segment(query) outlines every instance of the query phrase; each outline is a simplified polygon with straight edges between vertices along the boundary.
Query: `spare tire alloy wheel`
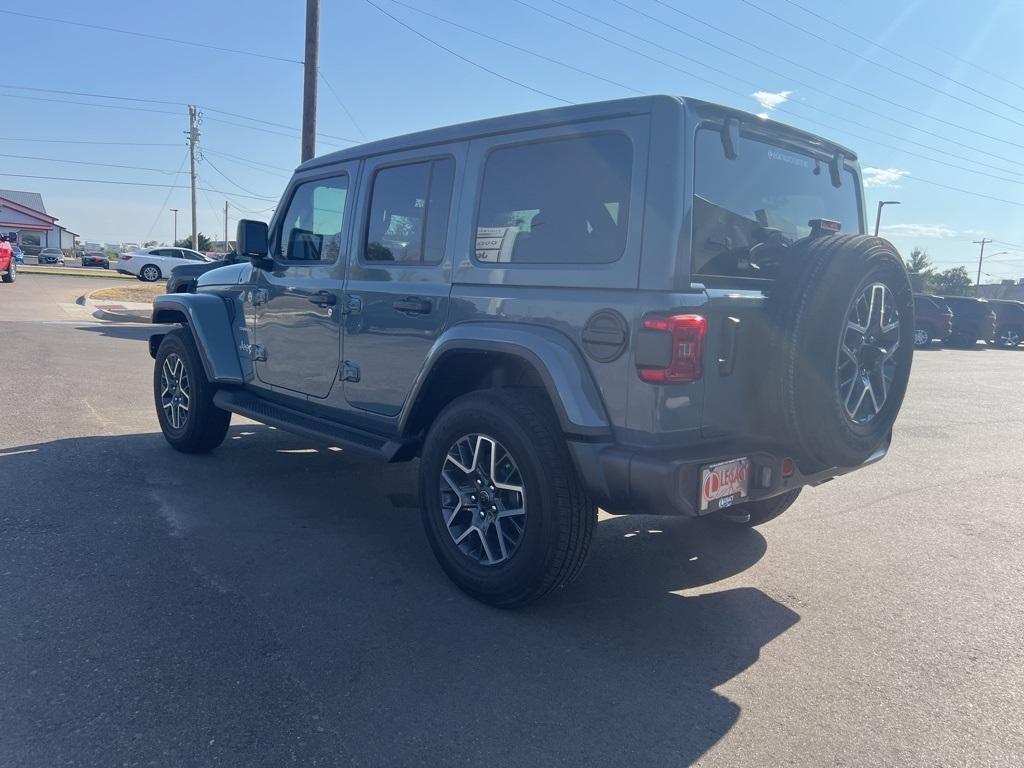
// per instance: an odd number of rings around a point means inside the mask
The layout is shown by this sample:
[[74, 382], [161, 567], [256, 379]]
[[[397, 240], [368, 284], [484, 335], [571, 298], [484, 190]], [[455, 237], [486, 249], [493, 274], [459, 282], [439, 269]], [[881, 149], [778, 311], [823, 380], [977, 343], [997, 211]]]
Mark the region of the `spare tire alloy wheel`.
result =
[[869, 283], [854, 299], [848, 311], [847, 320], [839, 350], [836, 368], [836, 382], [840, 398], [848, 419], [857, 424], [866, 424], [876, 417], [884, 407], [896, 376], [897, 362], [895, 357], [900, 345], [900, 318], [896, 303], [888, 286], [882, 283]]
[[507, 449], [494, 438], [483, 434], [469, 434], [460, 438], [449, 448], [440, 473], [441, 513], [452, 540], [462, 553], [476, 563], [485, 566], [495, 566], [512, 558], [524, 537], [527, 515], [525, 490], [519, 467]]
[[186, 364], [178, 354], [171, 352], [164, 360], [161, 370], [161, 387], [160, 400], [168, 425], [174, 430], [183, 430], [186, 426], [189, 415], [191, 401], [191, 389]]

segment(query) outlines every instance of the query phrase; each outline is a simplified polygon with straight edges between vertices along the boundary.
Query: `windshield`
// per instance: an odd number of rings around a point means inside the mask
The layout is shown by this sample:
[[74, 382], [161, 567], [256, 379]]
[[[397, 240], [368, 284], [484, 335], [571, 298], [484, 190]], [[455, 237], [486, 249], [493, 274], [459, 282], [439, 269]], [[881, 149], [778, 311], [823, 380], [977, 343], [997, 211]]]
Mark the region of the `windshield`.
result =
[[844, 169], [840, 188], [832, 186], [828, 164], [810, 156], [754, 139], [741, 137], [736, 148], [737, 157], [731, 160], [726, 157], [718, 130], [702, 129], [697, 132], [695, 155], [692, 267], [693, 275], [773, 279], [785, 249], [795, 241], [811, 234], [810, 220], [825, 219], [839, 222], [842, 233], [858, 233], [862, 230], [857, 175]]

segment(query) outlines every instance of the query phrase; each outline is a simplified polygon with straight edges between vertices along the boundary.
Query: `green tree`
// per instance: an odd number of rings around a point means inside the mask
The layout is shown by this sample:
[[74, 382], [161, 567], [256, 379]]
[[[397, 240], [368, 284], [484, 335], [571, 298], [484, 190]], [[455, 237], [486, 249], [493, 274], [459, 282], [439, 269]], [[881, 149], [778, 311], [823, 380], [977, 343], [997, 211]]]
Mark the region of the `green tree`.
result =
[[158, 245], [158, 241], [154, 240], [147, 240], [142, 244], [144, 248], [146, 248], [153, 247]]
[[973, 282], [966, 268], [962, 266], [958, 266], [944, 271], [935, 276], [935, 290], [939, 293], [946, 295], [966, 295]]
[[936, 274], [926, 250], [916, 246], [911, 252], [907, 263], [907, 267], [913, 290], [920, 293], [932, 293], [935, 289]]
[[[198, 246], [197, 250], [201, 252], [212, 251], [212, 242], [209, 237], [208, 237], [202, 233], [198, 233]], [[192, 240], [191, 236], [187, 236], [173, 243], [175, 247], [186, 248], [192, 249]]]

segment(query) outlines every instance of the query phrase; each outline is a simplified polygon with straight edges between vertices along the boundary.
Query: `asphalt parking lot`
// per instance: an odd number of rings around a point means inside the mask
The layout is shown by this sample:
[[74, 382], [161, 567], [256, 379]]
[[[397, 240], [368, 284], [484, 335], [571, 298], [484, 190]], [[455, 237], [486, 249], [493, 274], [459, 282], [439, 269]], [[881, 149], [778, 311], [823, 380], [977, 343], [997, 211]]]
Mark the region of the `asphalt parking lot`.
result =
[[73, 301], [78, 279], [26, 274], [0, 295], [0, 766], [286, 765], [455, 766], [767, 766], [1020, 766], [1024, 750], [1024, 450], [1024, 350], [937, 350], [918, 353], [891, 454], [883, 463], [807, 492], [787, 514], [757, 530], [722, 529], [683, 519], [602, 516], [588, 567], [574, 586], [523, 612], [502, 612], [477, 604], [453, 588], [435, 564], [419, 525], [414, 465], [384, 466], [258, 425], [237, 421], [223, 447], [207, 458], [178, 455], [162, 441], [153, 412], [147, 326], [98, 322]]

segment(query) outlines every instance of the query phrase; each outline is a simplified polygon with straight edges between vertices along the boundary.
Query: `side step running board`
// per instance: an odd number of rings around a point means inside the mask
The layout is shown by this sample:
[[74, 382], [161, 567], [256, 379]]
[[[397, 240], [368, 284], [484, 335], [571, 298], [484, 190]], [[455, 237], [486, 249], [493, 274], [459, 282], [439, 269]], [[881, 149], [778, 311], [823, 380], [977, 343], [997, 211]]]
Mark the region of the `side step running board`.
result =
[[376, 456], [387, 461], [394, 461], [399, 457], [399, 453], [406, 454], [402, 449], [408, 447], [408, 443], [399, 440], [383, 438], [373, 434], [299, 411], [290, 407], [269, 401], [246, 391], [221, 389], [214, 394], [214, 402], [218, 407], [265, 424], [319, 441]]

